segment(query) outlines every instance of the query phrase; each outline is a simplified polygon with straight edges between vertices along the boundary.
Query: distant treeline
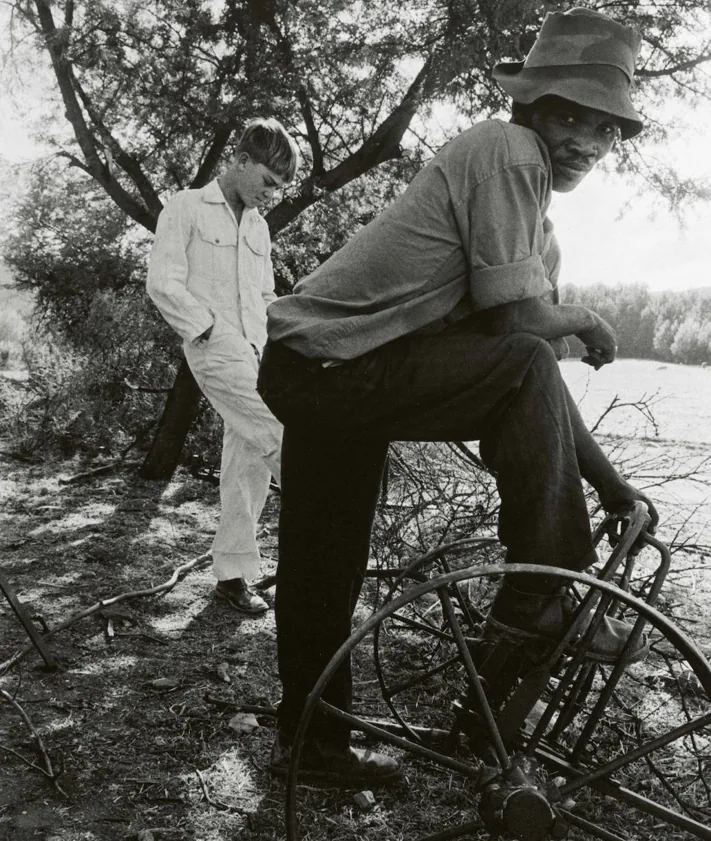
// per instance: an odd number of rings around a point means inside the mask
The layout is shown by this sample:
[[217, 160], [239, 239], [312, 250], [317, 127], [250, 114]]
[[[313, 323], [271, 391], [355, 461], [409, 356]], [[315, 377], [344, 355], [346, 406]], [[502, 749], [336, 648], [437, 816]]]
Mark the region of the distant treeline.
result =
[[595, 311], [611, 324], [618, 334], [619, 356], [698, 365], [711, 362], [711, 288], [678, 292], [651, 293], [644, 285], [609, 286], [599, 284], [582, 288], [567, 284], [561, 288], [561, 303], [586, 306]]

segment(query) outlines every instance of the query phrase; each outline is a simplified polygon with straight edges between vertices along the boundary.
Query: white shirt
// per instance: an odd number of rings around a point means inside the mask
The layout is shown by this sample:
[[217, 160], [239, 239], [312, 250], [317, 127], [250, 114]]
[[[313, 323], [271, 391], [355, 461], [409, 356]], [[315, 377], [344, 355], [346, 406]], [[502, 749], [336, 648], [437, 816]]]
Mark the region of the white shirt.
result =
[[220, 318], [238, 330], [250, 344], [261, 350], [266, 342], [266, 306], [275, 299], [270, 237], [267, 224], [256, 209], [244, 209], [239, 226], [216, 180], [201, 189], [181, 191], [171, 198], [159, 216], [147, 277], [147, 292], [167, 322], [188, 342], [193, 342]]

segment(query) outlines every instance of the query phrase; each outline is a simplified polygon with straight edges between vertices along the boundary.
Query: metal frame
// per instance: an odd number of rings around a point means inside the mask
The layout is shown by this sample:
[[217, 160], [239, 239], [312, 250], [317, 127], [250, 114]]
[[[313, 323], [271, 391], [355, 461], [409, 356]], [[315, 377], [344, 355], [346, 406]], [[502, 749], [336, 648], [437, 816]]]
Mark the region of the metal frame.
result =
[[[287, 841], [299, 841], [296, 809], [296, 785], [302, 745], [310, 719], [317, 708], [382, 741], [450, 769], [474, 781], [481, 775], [478, 766], [430, 749], [415, 731], [395, 713], [402, 727], [401, 734], [334, 708], [320, 698], [335, 671], [362, 640], [405, 606], [428, 594], [438, 593], [448, 627], [447, 631], [424, 627], [425, 631], [455, 644], [459, 655], [425, 673], [434, 675], [456, 662], [464, 666], [492, 751], [492, 757], [503, 773], [511, 770], [511, 755], [507, 746], [508, 733], [525, 715], [545, 682], [547, 665], [556, 662], [587, 615], [595, 611], [565, 674], [572, 675], [565, 684], [562, 679], [548, 704], [547, 711], [532, 733], [523, 753], [568, 776], [559, 793], [565, 798], [585, 785], [706, 840], [711, 841], [710, 827], [609, 780], [615, 771], [686, 734], [711, 726], [711, 710], [619, 757], [590, 770], [578, 765], [583, 748], [575, 749], [572, 759], [559, 755], [542, 738], [559, 702], [564, 705], [567, 692], [576, 690], [576, 681], [585, 684], [585, 644], [608, 611], [614, 615], [619, 606], [633, 609], [638, 616], [629, 645], [640, 635], [646, 623], [657, 629], [688, 663], [709, 698], [711, 694], [711, 666], [696, 644], [654, 607], [670, 562], [669, 549], [644, 531], [647, 509], [638, 503], [617, 535], [613, 528], [620, 518], [607, 518], [594, 535], [597, 543], [607, 534], [614, 548], [599, 577], [543, 565], [501, 564], [465, 568], [422, 581], [421, 560], [413, 577], [421, 581], [398, 596], [394, 596], [395, 587], [407, 578], [408, 570], [400, 571], [390, 593], [391, 600], [360, 625], [334, 655], [309, 695], [295, 735], [287, 780], [286, 813]], [[589, 589], [577, 610], [571, 628], [536, 673], [525, 677], [496, 720], [476, 667], [454, 611], [451, 594], [457, 598], [459, 581], [502, 575], [506, 573], [554, 574], [568, 585], [581, 584]], [[655, 548], [662, 558], [644, 601], [610, 581], [625, 560], [622, 576], [623, 583], [629, 582], [640, 542]], [[621, 661], [611, 667], [607, 687], [594, 704], [588, 723], [577, 739], [582, 747], [601, 717], [626, 667]], [[463, 825], [422, 841], [461, 837], [467, 828]], [[590, 830], [585, 819], [562, 810], [569, 824]], [[597, 837], [620, 841], [619, 836], [601, 829]], [[405, 617], [405, 623], [416, 629], [420, 623]]]

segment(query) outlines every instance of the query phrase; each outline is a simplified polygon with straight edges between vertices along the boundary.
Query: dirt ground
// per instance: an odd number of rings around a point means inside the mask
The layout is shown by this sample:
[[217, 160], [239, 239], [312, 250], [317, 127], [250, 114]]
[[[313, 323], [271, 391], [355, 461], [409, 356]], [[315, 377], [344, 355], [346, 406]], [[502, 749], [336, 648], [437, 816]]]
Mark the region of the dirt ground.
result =
[[[242, 837], [257, 813], [264, 830], [273, 822], [275, 838], [281, 834], [283, 792], [264, 770], [272, 739], [271, 718], [260, 718], [263, 725], [241, 734], [229, 725], [238, 704], [272, 705], [276, 700], [274, 613], [248, 619], [215, 602], [209, 562], [201, 561], [167, 594], [129, 599], [87, 617], [57, 634], [49, 645], [61, 668], [48, 672], [35, 650], [0, 678], [0, 687], [20, 704], [46, 746], [58, 788], [40, 769], [47, 769], [18, 710], [0, 700], [0, 837], [1, 841], [113, 839], [143, 838], [195, 838]], [[29, 612], [53, 627], [102, 600], [163, 584], [177, 568], [208, 551], [218, 511], [218, 489], [181, 473], [170, 483], [142, 482], [127, 470], [70, 485], [62, 482], [85, 467], [67, 464], [58, 469], [3, 462], [0, 483], [0, 563]], [[0, 600], [0, 664], [28, 641], [5, 600]], [[273, 572], [278, 496], [269, 501], [261, 537], [265, 575]]]
[[[219, 510], [218, 488], [180, 471], [170, 483], [143, 482], [128, 468], [76, 482], [66, 481], [88, 467], [80, 464], [31, 464], [6, 460], [0, 463], [0, 565], [30, 613], [53, 628], [106, 599], [163, 586], [181, 566], [197, 561], [172, 588], [159, 594], [128, 598], [93, 613], [54, 635], [49, 644], [60, 668], [48, 670], [34, 649], [11, 668], [3, 668], [29, 640], [6, 602], [0, 598], [0, 771], [0, 841], [170, 841], [174, 839], [264, 841], [284, 840], [284, 786], [266, 771], [275, 720], [264, 711], [279, 701], [273, 612], [248, 619], [215, 602], [209, 560], [203, 557], [210, 545]], [[469, 815], [471, 793], [457, 788], [449, 772], [435, 779], [413, 765], [402, 784], [378, 794], [375, 810], [359, 811], [350, 792], [308, 793], [310, 807], [327, 829], [303, 831], [305, 841], [368, 841], [384, 837], [408, 841]], [[689, 574], [669, 590], [670, 601], [683, 606], [687, 629], [693, 626], [698, 643], [709, 651], [708, 615], [690, 612], [689, 593], [703, 591], [705, 605], [711, 596], [708, 586]], [[269, 499], [260, 535], [264, 576], [274, 573], [279, 499], [275, 492]], [[376, 691], [365, 667], [359, 670], [356, 691]], [[234, 718], [244, 704], [260, 708], [252, 722]], [[572, 830], [570, 841], [582, 841], [590, 836]], [[33, 732], [39, 734], [48, 754], [44, 758]], [[488, 834], [473, 830], [470, 839], [488, 839]], [[429, 805], [436, 787], [438, 812]]]

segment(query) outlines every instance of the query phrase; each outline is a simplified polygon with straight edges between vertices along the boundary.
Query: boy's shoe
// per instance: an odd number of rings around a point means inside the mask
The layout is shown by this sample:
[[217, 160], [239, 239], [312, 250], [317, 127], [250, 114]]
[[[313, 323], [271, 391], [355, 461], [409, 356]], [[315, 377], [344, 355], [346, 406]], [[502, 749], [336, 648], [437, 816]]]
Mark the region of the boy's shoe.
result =
[[[503, 635], [524, 641], [539, 641], [554, 642], [562, 637], [569, 627], [577, 605], [572, 596], [563, 588], [549, 594], [528, 593], [517, 590], [510, 585], [504, 584], [497, 594], [485, 624], [485, 632], [498, 636]], [[589, 643], [586, 652], [587, 659], [608, 663], [616, 662], [620, 657], [632, 630], [632, 626], [620, 620], [605, 616], [593, 638]], [[633, 648], [624, 655], [624, 663], [636, 662], [647, 655], [649, 647], [646, 635], [642, 633]], [[575, 637], [580, 638], [592, 617], [592, 613], [584, 622]]]
[[250, 615], [257, 615], [269, 610], [269, 605], [260, 595], [241, 578], [236, 578], [217, 582], [215, 594], [218, 601], [225, 603], [239, 612]]
[[[392, 783], [402, 778], [402, 770], [398, 761], [391, 757], [377, 752], [350, 747], [337, 748], [318, 742], [309, 742], [302, 747], [298, 772], [298, 781], [344, 787], [367, 785], [372, 787]], [[273, 747], [269, 768], [272, 774], [283, 777], [287, 776], [292, 744], [278, 733]]]

